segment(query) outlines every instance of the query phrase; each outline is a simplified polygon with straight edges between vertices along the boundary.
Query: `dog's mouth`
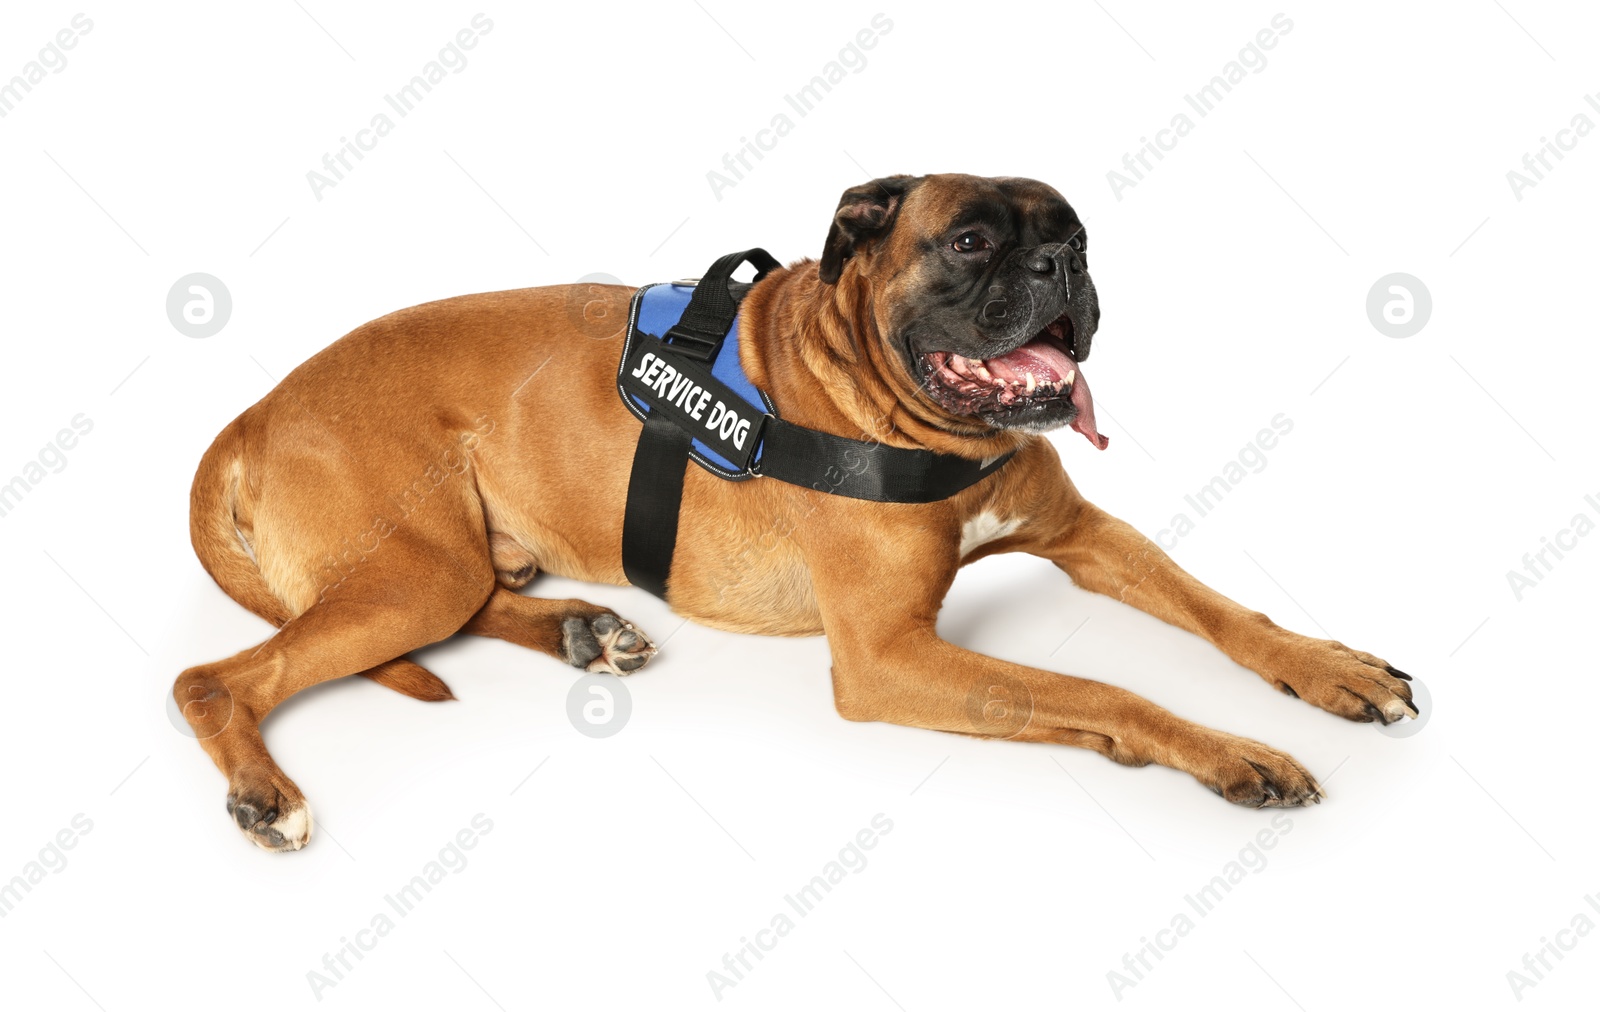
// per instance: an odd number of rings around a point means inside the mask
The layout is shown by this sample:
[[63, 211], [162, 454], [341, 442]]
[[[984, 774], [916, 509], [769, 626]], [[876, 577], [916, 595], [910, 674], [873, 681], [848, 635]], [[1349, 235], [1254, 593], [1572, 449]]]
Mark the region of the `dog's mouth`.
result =
[[1071, 349], [1072, 321], [1064, 313], [1019, 347], [987, 359], [969, 358], [951, 351], [931, 351], [919, 357], [924, 386], [931, 398], [946, 410], [958, 415], [979, 417], [996, 426], [1047, 429], [1067, 422], [1099, 449], [1106, 449], [1109, 440], [1097, 430], [1091, 392]]

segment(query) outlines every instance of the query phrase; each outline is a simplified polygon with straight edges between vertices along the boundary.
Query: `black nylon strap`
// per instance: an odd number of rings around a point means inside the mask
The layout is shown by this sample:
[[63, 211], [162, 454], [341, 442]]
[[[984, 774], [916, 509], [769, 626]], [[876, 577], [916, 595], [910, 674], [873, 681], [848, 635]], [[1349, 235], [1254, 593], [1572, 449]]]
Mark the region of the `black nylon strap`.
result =
[[625, 575], [630, 583], [664, 599], [675, 547], [688, 454], [692, 441], [691, 436], [659, 412], [653, 412], [644, 423], [633, 460], [623, 522], [622, 557]]
[[1001, 467], [1011, 456], [1010, 452], [987, 463], [924, 450], [914, 450], [846, 438], [770, 417], [762, 431], [763, 441], [760, 457], [751, 468], [759, 474], [826, 493], [879, 502], [930, 503], [950, 497]]
[[757, 280], [781, 264], [764, 249], [754, 248], [720, 257], [699, 281], [680, 320], [663, 335], [663, 340], [672, 345], [679, 353], [706, 363], [714, 359], [724, 338], [732, 327], [739, 307], [728, 286], [732, 275], [747, 260], [757, 271]]
[[[622, 554], [625, 575], [630, 583], [665, 599], [681, 509], [682, 490], [693, 438], [659, 410], [653, 410], [644, 422], [632, 466], [624, 516]], [[756, 248], [720, 257], [699, 281], [681, 318], [662, 338], [676, 353], [704, 363], [714, 360], [737, 315], [739, 305], [728, 286], [733, 273], [747, 260], [757, 269], [757, 279], [781, 265], [765, 249]]]

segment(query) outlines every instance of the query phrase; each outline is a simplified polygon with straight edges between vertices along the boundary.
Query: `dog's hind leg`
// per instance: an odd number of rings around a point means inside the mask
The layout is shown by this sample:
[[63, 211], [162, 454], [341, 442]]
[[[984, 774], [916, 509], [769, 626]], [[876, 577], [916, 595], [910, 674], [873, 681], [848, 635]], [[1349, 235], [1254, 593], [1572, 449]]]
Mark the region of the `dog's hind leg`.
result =
[[576, 599], [556, 600], [531, 598], [498, 586], [483, 607], [461, 630], [476, 635], [498, 638], [543, 652], [584, 670], [625, 675], [637, 670], [655, 655], [658, 648], [641, 631], [606, 608]]
[[[191, 492], [191, 538], [198, 557], [212, 578], [233, 600], [278, 628], [286, 624], [294, 614], [288, 603], [273, 590], [262, 573], [249, 539], [241, 528], [252, 528], [249, 497], [243, 495], [240, 424], [236, 422], [222, 433], [201, 462]], [[407, 658], [395, 658], [360, 673], [377, 683], [417, 699], [430, 702], [454, 699], [449, 687], [435, 675]]]
[[[464, 486], [457, 495], [437, 491], [426, 512], [399, 523], [374, 552], [258, 648], [183, 672], [174, 685], [174, 696], [200, 743], [228, 780], [228, 810], [248, 839], [267, 850], [297, 850], [311, 838], [312, 820], [302, 792], [275, 763], [263, 742], [259, 724], [273, 709], [296, 692], [325, 681], [372, 671], [403, 679], [407, 672], [393, 662], [409, 651], [451, 636], [479, 611], [495, 586], [480, 505]], [[301, 565], [317, 555], [308, 545], [299, 551]]]

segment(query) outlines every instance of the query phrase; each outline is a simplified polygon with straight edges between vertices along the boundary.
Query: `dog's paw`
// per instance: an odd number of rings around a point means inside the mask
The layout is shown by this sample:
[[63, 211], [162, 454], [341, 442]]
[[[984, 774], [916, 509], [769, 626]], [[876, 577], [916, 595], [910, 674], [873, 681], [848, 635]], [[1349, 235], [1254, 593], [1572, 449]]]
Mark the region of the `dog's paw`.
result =
[[608, 672], [619, 676], [629, 674], [641, 667], [659, 651], [655, 644], [632, 624], [609, 612], [604, 612], [591, 618], [573, 616], [562, 622], [563, 656], [574, 666], [593, 673]]
[[1325, 795], [1313, 776], [1289, 755], [1255, 741], [1219, 733], [1219, 741], [1211, 761], [1194, 775], [1215, 793], [1232, 803], [1254, 808], [1275, 807], [1297, 807], [1320, 802]]
[[309, 806], [297, 791], [291, 796], [276, 788], [268, 778], [253, 778], [247, 781], [236, 781], [230, 788], [226, 802], [227, 810], [247, 840], [264, 850], [280, 853], [301, 850], [310, 840], [314, 823]]
[[1376, 656], [1351, 649], [1336, 641], [1304, 639], [1298, 647], [1278, 656], [1267, 678], [1282, 691], [1349, 720], [1387, 724], [1420, 714], [1410, 685], [1411, 677]]

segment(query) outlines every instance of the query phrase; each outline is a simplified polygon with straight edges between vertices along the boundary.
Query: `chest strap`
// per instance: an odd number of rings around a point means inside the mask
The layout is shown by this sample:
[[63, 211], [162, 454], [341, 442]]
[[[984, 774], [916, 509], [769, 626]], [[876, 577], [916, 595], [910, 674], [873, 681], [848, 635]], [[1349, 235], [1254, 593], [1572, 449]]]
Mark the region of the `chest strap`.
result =
[[[951, 497], [1002, 467], [1011, 453], [986, 462], [919, 449], [908, 449], [844, 437], [801, 426], [770, 413], [758, 417], [756, 430], [747, 434], [748, 456], [738, 462], [750, 476], [771, 478], [826, 494], [886, 503], [929, 503]], [[683, 415], [668, 402], [655, 402], [645, 419], [632, 463], [622, 533], [622, 560], [627, 581], [664, 599], [677, 537], [684, 480], [694, 436]], [[705, 369], [716, 359], [738, 313], [738, 301], [730, 288], [731, 275], [746, 261], [757, 269], [756, 281], [781, 265], [766, 251], [758, 248], [723, 256], [701, 277], [681, 317], [649, 350], [691, 376], [710, 375]], [[623, 394], [641, 395], [636, 385]]]

